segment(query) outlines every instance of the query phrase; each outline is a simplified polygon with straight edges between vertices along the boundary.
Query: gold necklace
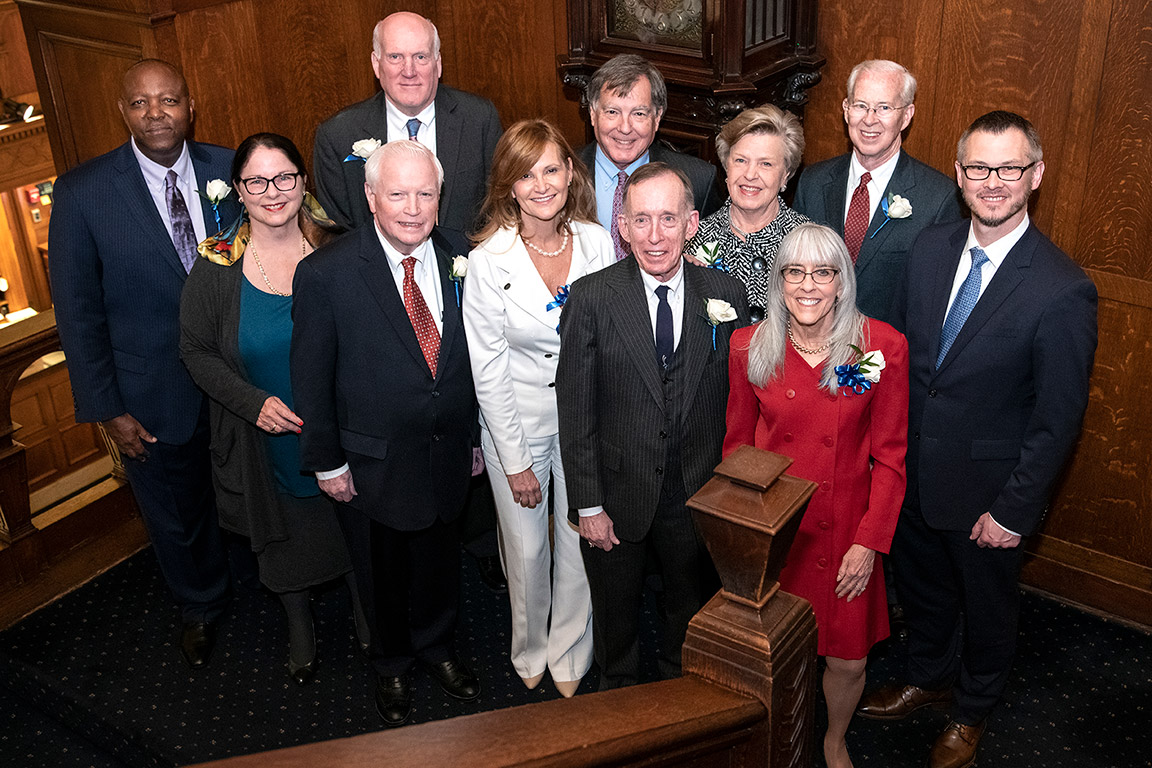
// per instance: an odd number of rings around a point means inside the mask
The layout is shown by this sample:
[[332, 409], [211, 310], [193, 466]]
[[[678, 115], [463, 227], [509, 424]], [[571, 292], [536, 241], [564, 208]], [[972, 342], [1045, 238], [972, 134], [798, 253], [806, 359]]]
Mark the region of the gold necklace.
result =
[[521, 236], [524, 243], [530, 248], [534, 250], [542, 256], [549, 258], [559, 256], [567, 248], [569, 237], [568, 227], [565, 227], [561, 246], [558, 250], [550, 252], [544, 250], [535, 245], [525, 238]]
[[828, 350], [830, 346], [830, 341], [826, 341], [822, 346], [816, 349], [809, 349], [800, 345], [793, 336], [790, 320], [787, 325], [787, 335], [790, 342], [797, 351], [803, 354], [814, 355], [820, 354]]
[[[251, 251], [253, 258], [264, 281], [270, 292], [276, 295], [285, 297], [291, 295], [291, 293], [282, 292], [273, 287], [255, 249], [254, 240], [249, 239], [248, 250]], [[302, 234], [301, 239], [301, 247], [302, 259], [306, 254], [307, 241]]]

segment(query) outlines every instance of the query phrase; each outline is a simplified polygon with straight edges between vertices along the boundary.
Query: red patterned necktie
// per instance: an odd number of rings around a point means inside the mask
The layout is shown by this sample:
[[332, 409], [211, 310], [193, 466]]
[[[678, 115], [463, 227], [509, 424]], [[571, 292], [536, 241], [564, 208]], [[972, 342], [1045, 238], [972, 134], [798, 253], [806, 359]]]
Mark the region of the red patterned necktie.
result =
[[432, 374], [436, 372], [440, 343], [440, 336], [431, 313], [414, 278], [415, 257], [410, 256], [403, 259], [402, 264], [405, 271], [403, 287], [403, 295], [404, 305], [417, 336], [420, 347]]
[[626, 258], [629, 254], [628, 245], [623, 239], [619, 231], [618, 218], [623, 214], [623, 194], [629, 175], [621, 170], [618, 175], [618, 183], [614, 194], [611, 227], [612, 238], [614, 243], [617, 261]]
[[859, 184], [853, 193], [844, 226], [844, 239], [852, 260], [855, 263], [868, 227], [871, 208], [867, 186], [871, 179], [870, 173], [866, 172], [861, 176]]

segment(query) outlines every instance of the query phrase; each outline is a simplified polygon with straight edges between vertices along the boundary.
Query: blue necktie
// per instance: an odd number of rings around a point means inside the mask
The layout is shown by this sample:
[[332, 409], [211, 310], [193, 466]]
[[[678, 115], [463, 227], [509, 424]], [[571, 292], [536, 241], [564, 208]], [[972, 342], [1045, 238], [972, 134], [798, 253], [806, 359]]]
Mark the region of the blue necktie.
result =
[[655, 336], [657, 356], [662, 367], [666, 368], [671, 364], [674, 353], [674, 337], [672, 311], [667, 299], [669, 287], [662, 285], [654, 289], [659, 301], [657, 309]]
[[165, 195], [172, 229], [173, 243], [184, 267], [186, 272], [190, 271], [195, 261], [197, 249], [197, 243], [194, 229], [186, 203], [177, 185], [177, 175], [175, 171], [170, 169], [165, 177]]
[[411, 140], [417, 140], [417, 136], [421, 123], [417, 118], [413, 118], [407, 121], [406, 126], [408, 134], [408, 138]]
[[988, 260], [987, 254], [979, 247], [971, 247], [972, 263], [969, 273], [962, 284], [948, 313], [941, 331], [938, 356], [936, 362], [936, 369], [940, 366], [979, 298], [981, 282], [981, 268]]

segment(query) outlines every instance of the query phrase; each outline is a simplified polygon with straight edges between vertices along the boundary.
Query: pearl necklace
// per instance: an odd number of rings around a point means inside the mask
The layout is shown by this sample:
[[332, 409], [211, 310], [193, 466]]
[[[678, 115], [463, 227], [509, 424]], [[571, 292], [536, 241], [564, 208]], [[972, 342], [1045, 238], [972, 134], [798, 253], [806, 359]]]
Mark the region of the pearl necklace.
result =
[[[276, 295], [285, 297], [291, 295], [291, 293], [282, 292], [273, 287], [260, 260], [255, 248], [254, 241], [249, 239], [247, 250], [250, 251], [261, 275], [270, 292]], [[302, 258], [306, 256], [307, 240], [301, 235], [301, 248]]]
[[803, 354], [814, 355], [820, 354], [828, 350], [830, 346], [830, 341], [826, 341], [823, 345], [815, 349], [809, 349], [800, 345], [794, 338], [790, 322], [787, 325], [787, 335], [792, 346], [799, 352]]
[[549, 252], [540, 248], [522, 236], [523, 243], [544, 257], [550, 258], [558, 256], [564, 252], [568, 245], [569, 237], [568, 227], [565, 227], [561, 246], [557, 250]]

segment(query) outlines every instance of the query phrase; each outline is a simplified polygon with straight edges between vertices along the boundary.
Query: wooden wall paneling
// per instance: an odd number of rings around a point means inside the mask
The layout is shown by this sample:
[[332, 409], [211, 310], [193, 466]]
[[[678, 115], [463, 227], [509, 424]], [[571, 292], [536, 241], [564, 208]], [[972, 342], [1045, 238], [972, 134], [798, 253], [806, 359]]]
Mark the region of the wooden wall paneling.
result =
[[[10, 276], [19, 273], [21, 259], [17, 250], [22, 248], [23, 234], [20, 210], [13, 197], [16, 192], [12, 191], [0, 192], [0, 276]], [[13, 308], [28, 306], [28, 300], [23, 281], [9, 277], [9, 288], [4, 299]]]
[[[552, 75], [555, 106], [552, 117], [573, 148], [578, 150], [586, 141], [589, 129], [586, 117], [581, 111], [579, 98], [569, 98], [561, 79], [556, 75], [553, 67], [548, 70]], [[552, 0], [552, 13], [553, 37], [555, 43], [553, 63], [567, 57], [569, 49], [567, 10], [566, 0]]]
[[0, 90], [7, 98], [36, 92], [35, 76], [26, 43], [18, 9], [13, 0], [0, 0]]

